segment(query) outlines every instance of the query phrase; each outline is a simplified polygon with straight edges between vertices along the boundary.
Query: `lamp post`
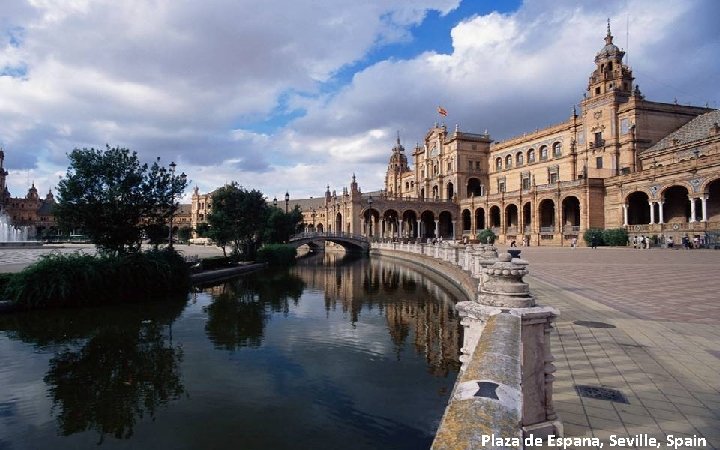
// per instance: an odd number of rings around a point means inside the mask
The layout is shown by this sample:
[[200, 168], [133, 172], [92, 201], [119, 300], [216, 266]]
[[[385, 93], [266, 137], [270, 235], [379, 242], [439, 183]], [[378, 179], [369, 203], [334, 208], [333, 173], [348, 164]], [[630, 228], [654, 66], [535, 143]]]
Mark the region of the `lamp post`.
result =
[[[175, 175], [176, 163], [172, 162], [169, 165], [171, 177], [171, 195], [170, 212], [169, 221], [168, 244], [169, 248], [172, 248], [173, 245], [172, 240], [172, 227], [174, 211], [174, 204], [175, 188], [174, 184], [175, 180]], [[184, 181], [188, 176], [183, 172], [180, 176]]]
[[285, 198], [285, 212], [287, 215], [288, 211], [288, 208], [290, 196], [288, 191], [286, 191]]
[[278, 204], [277, 197], [274, 197], [273, 201], [273, 205], [276, 209], [277, 207], [277, 202]]

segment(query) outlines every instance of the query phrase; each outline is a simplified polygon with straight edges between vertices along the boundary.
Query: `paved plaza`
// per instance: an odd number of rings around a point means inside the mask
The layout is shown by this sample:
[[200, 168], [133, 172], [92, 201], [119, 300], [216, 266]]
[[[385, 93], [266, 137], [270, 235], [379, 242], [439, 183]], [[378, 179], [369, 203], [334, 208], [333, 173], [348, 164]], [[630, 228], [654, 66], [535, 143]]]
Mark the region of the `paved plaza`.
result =
[[[708, 446], [699, 448], [720, 448], [720, 303], [720, 251], [707, 250], [548, 248], [522, 248], [522, 257], [530, 262], [528, 282], [539, 303], [556, 307], [561, 313], [552, 336], [553, 353], [556, 359], [555, 406], [565, 426], [565, 436], [600, 437], [607, 449], [611, 434], [625, 437], [642, 434], [657, 438], [665, 449], [666, 436], [706, 438]], [[593, 397], [599, 395], [608, 399], [608, 393], [623, 395], [613, 400]], [[592, 388], [579, 395], [576, 386]], [[614, 390], [605, 392], [593, 388], [606, 388]]]

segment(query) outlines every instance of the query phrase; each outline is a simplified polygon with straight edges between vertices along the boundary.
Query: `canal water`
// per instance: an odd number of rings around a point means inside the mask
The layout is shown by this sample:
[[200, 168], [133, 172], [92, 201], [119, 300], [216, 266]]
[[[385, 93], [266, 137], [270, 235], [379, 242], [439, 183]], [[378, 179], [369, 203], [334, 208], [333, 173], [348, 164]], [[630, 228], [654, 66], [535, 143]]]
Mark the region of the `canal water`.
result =
[[309, 258], [290, 270], [258, 272], [192, 293], [189, 298], [130, 306], [33, 312], [0, 316], [0, 450], [118, 448], [137, 449], [428, 449], [448, 400], [459, 367], [460, 327], [452, 295], [411, 269], [385, 260], [361, 258], [348, 260], [329, 254]]

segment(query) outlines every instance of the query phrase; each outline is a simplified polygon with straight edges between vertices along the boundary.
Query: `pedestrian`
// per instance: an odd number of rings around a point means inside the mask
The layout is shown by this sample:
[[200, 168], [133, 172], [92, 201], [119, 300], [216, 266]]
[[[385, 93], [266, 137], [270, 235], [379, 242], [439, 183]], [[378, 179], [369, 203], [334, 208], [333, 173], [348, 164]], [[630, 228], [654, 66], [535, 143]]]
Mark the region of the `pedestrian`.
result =
[[594, 234], [591, 238], [591, 247], [592, 249], [596, 249], [597, 247], [597, 236], [595, 235]]
[[510, 244], [510, 247], [517, 247], [516, 242], [515, 240], [512, 240]]
[[577, 238], [575, 237], [573, 237], [571, 241], [571, 246], [574, 250], [576, 248], [577, 244]]
[[668, 248], [673, 248], [674, 244], [674, 241], [672, 236], [669, 236], [667, 239], [667, 244]]
[[637, 249], [638, 239], [636, 235], [632, 237], [633, 248], [636, 249]]
[[693, 248], [697, 248], [696, 249], [700, 248], [700, 241], [698, 236], [695, 236], [693, 240]]

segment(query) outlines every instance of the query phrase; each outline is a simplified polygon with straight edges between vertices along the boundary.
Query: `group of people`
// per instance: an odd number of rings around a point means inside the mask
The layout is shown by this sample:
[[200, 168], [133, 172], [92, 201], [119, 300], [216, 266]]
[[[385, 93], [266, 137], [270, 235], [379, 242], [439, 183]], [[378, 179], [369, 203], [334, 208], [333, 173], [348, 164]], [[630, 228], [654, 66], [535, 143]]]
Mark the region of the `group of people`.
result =
[[[634, 249], [645, 249], [650, 248], [652, 240], [656, 244], [664, 245], [668, 248], [674, 248], [675, 244], [674, 238], [671, 235], [666, 238], [662, 235], [652, 238], [649, 236], [642, 235], [638, 236], [633, 236], [630, 240]], [[681, 238], [680, 243], [683, 249], [703, 248], [704, 244], [703, 240], [698, 235], [691, 239], [687, 233]]]

